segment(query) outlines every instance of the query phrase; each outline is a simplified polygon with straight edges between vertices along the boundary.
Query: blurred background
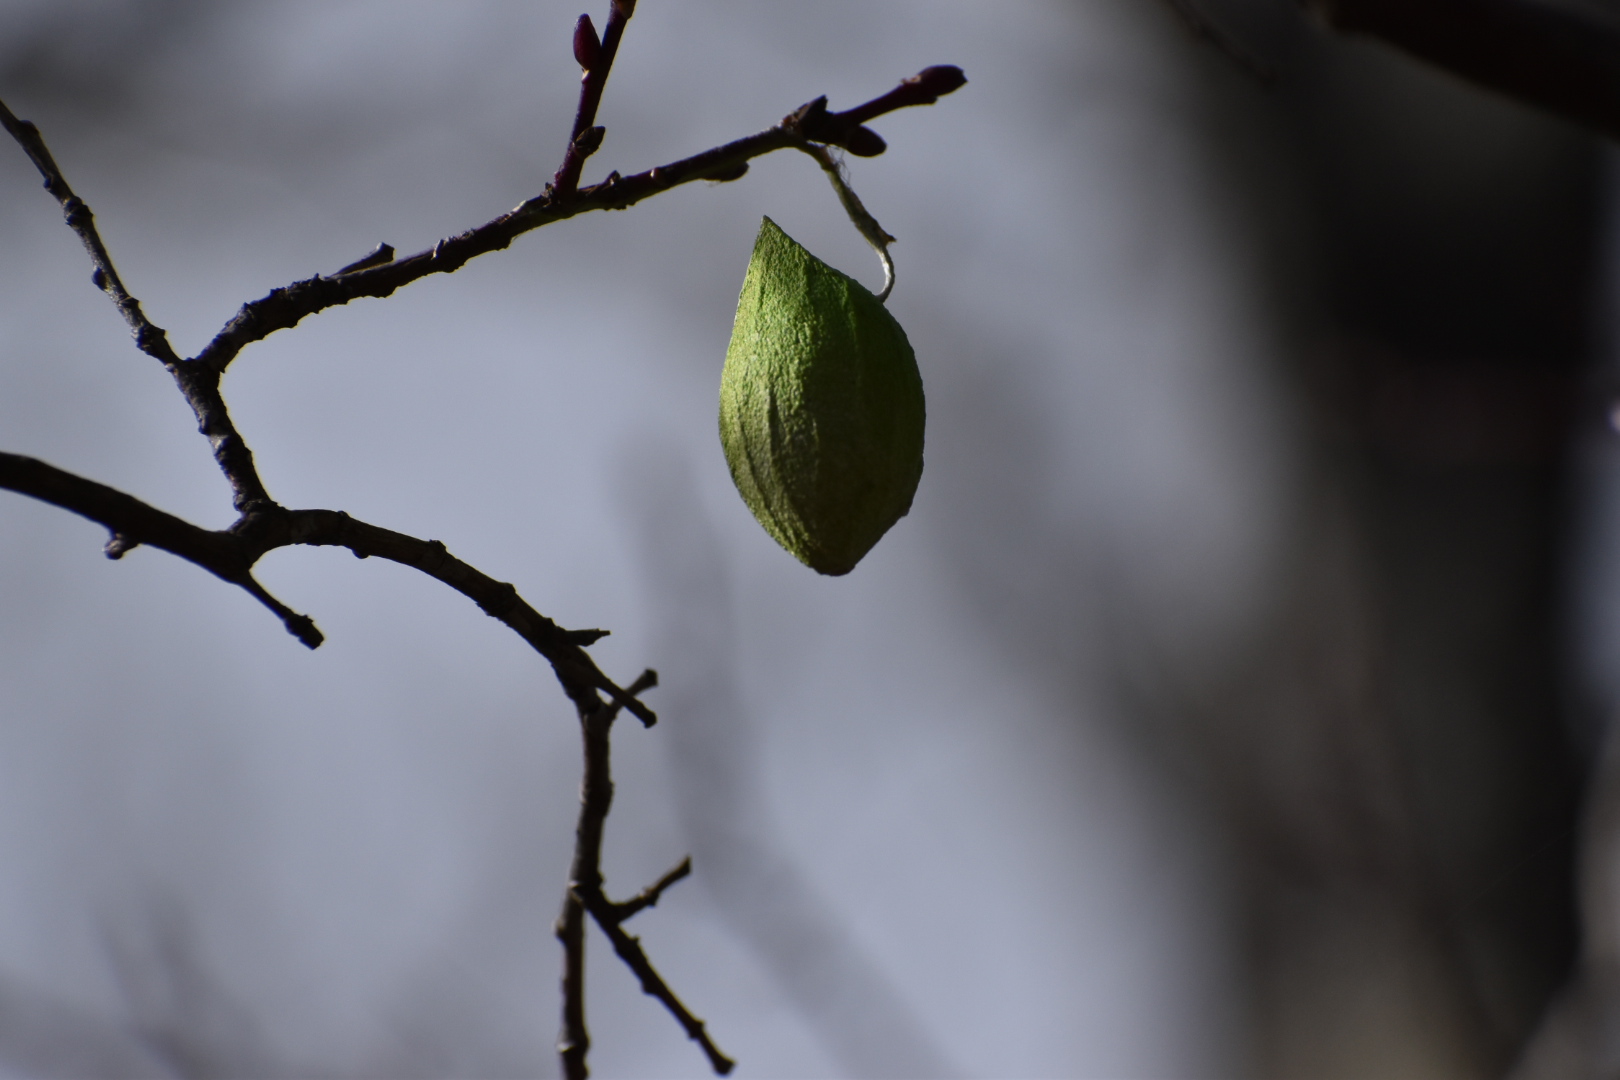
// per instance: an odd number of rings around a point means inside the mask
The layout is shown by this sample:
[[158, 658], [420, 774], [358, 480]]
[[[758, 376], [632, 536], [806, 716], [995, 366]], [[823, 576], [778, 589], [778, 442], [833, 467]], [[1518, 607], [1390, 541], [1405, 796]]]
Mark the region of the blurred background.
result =
[[[608, 134], [584, 179], [649, 167], [765, 127], [819, 93], [846, 109], [931, 63], [959, 64], [971, 83], [937, 105], [879, 119], [889, 153], [849, 163], [854, 188], [898, 243], [894, 311], [916, 347], [930, 403], [926, 472], [913, 510], [849, 578], [820, 579], [774, 546], [733, 492], [715, 433], [717, 384], [739, 285], [762, 213], [833, 265], [875, 284], [882, 275], [812, 162], [786, 153], [757, 161], [747, 177], [548, 227], [450, 276], [324, 313], [245, 352], [224, 389], [273, 496], [442, 541], [567, 627], [612, 629], [592, 654], [621, 683], [654, 666], [659, 727], [619, 726], [607, 887], [628, 896], [691, 852], [697, 871], [632, 928], [745, 1076], [1429, 1077], [1605, 1075], [1620, 1066], [1620, 904], [1610, 875], [1620, 796], [1590, 782], [1620, 690], [1620, 458], [1615, 433], [1613, 164], [1595, 139], [1370, 44], [1333, 38], [1273, 0], [1206, 0], [1204, 7], [1277, 72], [1269, 89], [1149, 2], [930, 3], [644, 3], [628, 30], [599, 118]], [[11, 1076], [553, 1076], [560, 956], [551, 934], [571, 851], [579, 766], [575, 715], [541, 659], [458, 595], [407, 569], [320, 548], [274, 552], [258, 576], [329, 638], [310, 654], [248, 596], [159, 551], [103, 560], [101, 529], [52, 507], [0, 493], [0, 1074]], [[557, 165], [574, 111], [573, 6], [547, 2], [0, 0], [0, 98], [42, 129], [133, 291], [183, 354], [194, 354], [243, 301], [390, 244], [411, 253], [534, 196]], [[0, 146], [0, 446], [103, 481], [210, 528], [230, 524], [228, 493], [169, 378], [136, 349], [24, 155]], [[594, 936], [588, 988], [596, 1076], [704, 1076], [704, 1059]]]

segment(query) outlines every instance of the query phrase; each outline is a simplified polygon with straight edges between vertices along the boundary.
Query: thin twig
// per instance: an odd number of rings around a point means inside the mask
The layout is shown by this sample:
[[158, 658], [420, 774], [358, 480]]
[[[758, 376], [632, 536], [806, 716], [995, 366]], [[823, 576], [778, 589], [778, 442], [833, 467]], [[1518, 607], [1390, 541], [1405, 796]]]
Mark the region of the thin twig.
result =
[[309, 648], [317, 648], [324, 639], [310, 618], [292, 611], [265, 591], [250, 575], [255, 558], [232, 533], [210, 531], [155, 508], [123, 492], [25, 456], [0, 452], [0, 488], [16, 491], [73, 512], [104, 525], [112, 535], [103, 551], [114, 560], [141, 543], [174, 553], [248, 592], [281, 618], [288, 631]]
[[[590, 1042], [584, 1011], [584, 950], [583, 912], [588, 912], [613, 944], [616, 953], [637, 976], [643, 991], [659, 1000], [693, 1040], [699, 1043], [716, 1074], [727, 1075], [735, 1063], [723, 1054], [708, 1035], [704, 1023], [689, 1011], [651, 964], [638, 940], [622, 930], [622, 921], [655, 902], [664, 890], [691, 872], [689, 858], [632, 900], [616, 904], [605, 896], [601, 866], [603, 836], [614, 793], [611, 771], [611, 730], [617, 710], [608, 705], [592, 712], [581, 711], [583, 766], [580, 809], [568, 890], [555, 928], [564, 948], [562, 1027], [558, 1047], [564, 1074], [570, 1080], [581, 1080], [588, 1075], [586, 1060]], [[632, 684], [631, 691], [656, 685], [656, 675], [648, 670]]]
[[127, 291], [95, 227], [91, 210], [71, 189], [45, 143], [36, 125], [18, 118], [0, 100], [0, 125], [18, 142], [43, 177], [46, 189], [62, 206], [67, 223], [78, 236], [89, 254], [94, 265], [93, 282], [112, 299], [134, 335], [139, 349], [166, 365], [178, 363], [180, 358], [167, 340], [166, 332], [148, 319], [137, 300]]
[[683, 1028], [689, 1038], [698, 1043], [705, 1053], [714, 1072], [722, 1076], [730, 1074], [736, 1063], [719, 1050], [708, 1034], [705, 1023], [690, 1012], [674, 993], [649, 961], [638, 939], [625, 932], [613, 915], [609, 902], [598, 892], [594, 897], [587, 895], [585, 901], [587, 909], [613, 945], [616, 953], [639, 978], [643, 992], [659, 1000]]
[[594, 126], [601, 98], [626, 24], [634, 13], [637, 0], [612, 0], [609, 19], [602, 38], [598, 40], [589, 16], [581, 14], [574, 36], [575, 57], [582, 67], [581, 93], [567, 151], [552, 184], [555, 199], [563, 203], [573, 198], [584, 162], [601, 144], [604, 130]]
[[656, 906], [664, 891], [689, 875], [692, 870], [691, 858], [687, 856], [657, 881], [630, 900], [620, 902], [606, 901], [608, 913], [620, 924], [646, 908]]
[[18, 119], [0, 100], [0, 124], [19, 143], [44, 178], [46, 188], [62, 206], [67, 223], [79, 238], [94, 263], [92, 282], [109, 296], [130, 328], [139, 349], [164, 364], [194, 412], [200, 431], [209, 439], [216, 461], [233, 489], [233, 504], [239, 512], [271, 501], [257, 473], [251, 452], [235, 428], [219, 390], [219, 374], [182, 361], [169, 343], [166, 333], [146, 316], [139, 301], [127, 291], [96, 228], [90, 207], [72, 191], [34, 123]]

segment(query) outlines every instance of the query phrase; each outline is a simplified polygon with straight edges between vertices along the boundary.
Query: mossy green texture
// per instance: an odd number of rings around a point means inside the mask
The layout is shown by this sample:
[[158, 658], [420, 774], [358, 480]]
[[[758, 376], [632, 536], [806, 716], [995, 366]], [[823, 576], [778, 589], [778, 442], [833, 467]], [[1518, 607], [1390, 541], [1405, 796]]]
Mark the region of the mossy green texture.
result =
[[741, 292], [720, 388], [720, 437], [736, 487], [759, 523], [789, 552], [822, 575], [847, 574], [910, 507], [922, 472], [925, 413], [923, 388], [913, 351], [899, 323], [866, 287], [815, 258], [767, 217], [763, 220]]

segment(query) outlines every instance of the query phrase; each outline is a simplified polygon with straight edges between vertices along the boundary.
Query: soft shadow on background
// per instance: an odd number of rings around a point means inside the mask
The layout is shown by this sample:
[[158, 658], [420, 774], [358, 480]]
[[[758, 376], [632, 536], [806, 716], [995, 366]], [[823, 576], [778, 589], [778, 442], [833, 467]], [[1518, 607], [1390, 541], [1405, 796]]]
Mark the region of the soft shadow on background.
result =
[[[1618, 453], [1606, 422], [1608, 169], [1593, 140], [1369, 46], [1326, 38], [1285, 4], [1208, 2], [1280, 75], [1267, 91], [1143, 0], [1052, 3], [643, 4], [630, 26], [600, 113], [608, 137], [585, 177], [639, 170], [762, 128], [818, 93], [847, 108], [930, 63], [960, 64], [971, 83], [951, 98], [879, 120], [889, 153], [850, 162], [855, 189], [898, 243], [894, 311], [915, 344], [929, 397], [927, 464], [915, 508], [849, 578], [818, 579], [769, 541], [732, 491], [715, 433], [718, 377], [751, 238], [766, 212], [821, 258], [872, 283], [878, 268], [812, 162], [782, 153], [744, 178], [549, 227], [452, 275], [318, 316], [245, 352], [224, 388], [274, 496], [441, 540], [565, 626], [611, 628], [592, 654], [616, 678], [657, 667], [657, 729], [620, 728], [606, 862], [610, 892], [628, 895], [691, 852], [697, 870], [633, 928], [746, 1076], [1476, 1076], [1506, 1072], [1554, 1006], [1525, 1073], [1596, 1061], [1610, 987], [1590, 954], [1575, 984], [1581, 791], [1615, 698]], [[567, 869], [579, 772], [574, 713], [540, 660], [460, 597], [403, 568], [307, 548], [272, 554], [260, 577], [329, 637], [309, 654], [249, 598], [159, 551], [102, 560], [98, 529], [51, 507], [0, 494], [0, 1067], [13, 1076], [553, 1075], [559, 956], [550, 932]], [[535, 195], [556, 164], [573, 114], [572, 5], [0, 0], [0, 97], [40, 126], [148, 312], [189, 355], [245, 300], [390, 244], [413, 252]], [[22, 152], [0, 146], [0, 449], [41, 457], [214, 528], [230, 522], [226, 491], [168, 378], [134, 348]], [[596, 937], [588, 980], [596, 1075], [704, 1075], [702, 1059]]]

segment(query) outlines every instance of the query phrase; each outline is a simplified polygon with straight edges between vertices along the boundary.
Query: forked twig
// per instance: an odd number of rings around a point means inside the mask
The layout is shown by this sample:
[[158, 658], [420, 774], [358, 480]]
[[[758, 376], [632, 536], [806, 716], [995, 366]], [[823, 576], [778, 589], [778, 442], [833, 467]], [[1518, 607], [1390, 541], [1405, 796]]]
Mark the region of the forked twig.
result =
[[[556, 935], [564, 947], [562, 1029], [558, 1045], [564, 1074], [570, 1080], [581, 1080], [588, 1075], [586, 1060], [590, 1044], [584, 1006], [585, 915], [589, 914], [613, 945], [616, 953], [637, 976], [644, 992], [658, 999], [694, 1041], [699, 1043], [716, 1074], [727, 1075], [735, 1065], [712, 1041], [703, 1022], [691, 1013], [655, 969], [637, 940], [622, 929], [622, 922], [656, 902], [663, 891], [690, 873], [689, 857], [632, 900], [615, 903], [605, 896], [601, 866], [603, 834], [613, 798], [611, 771], [611, 729], [618, 710], [610, 705], [582, 717], [583, 777], [573, 863], [563, 906], [556, 923]], [[656, 685], [657, 675], [649, 669], [628, 688], [633, 695]]]

